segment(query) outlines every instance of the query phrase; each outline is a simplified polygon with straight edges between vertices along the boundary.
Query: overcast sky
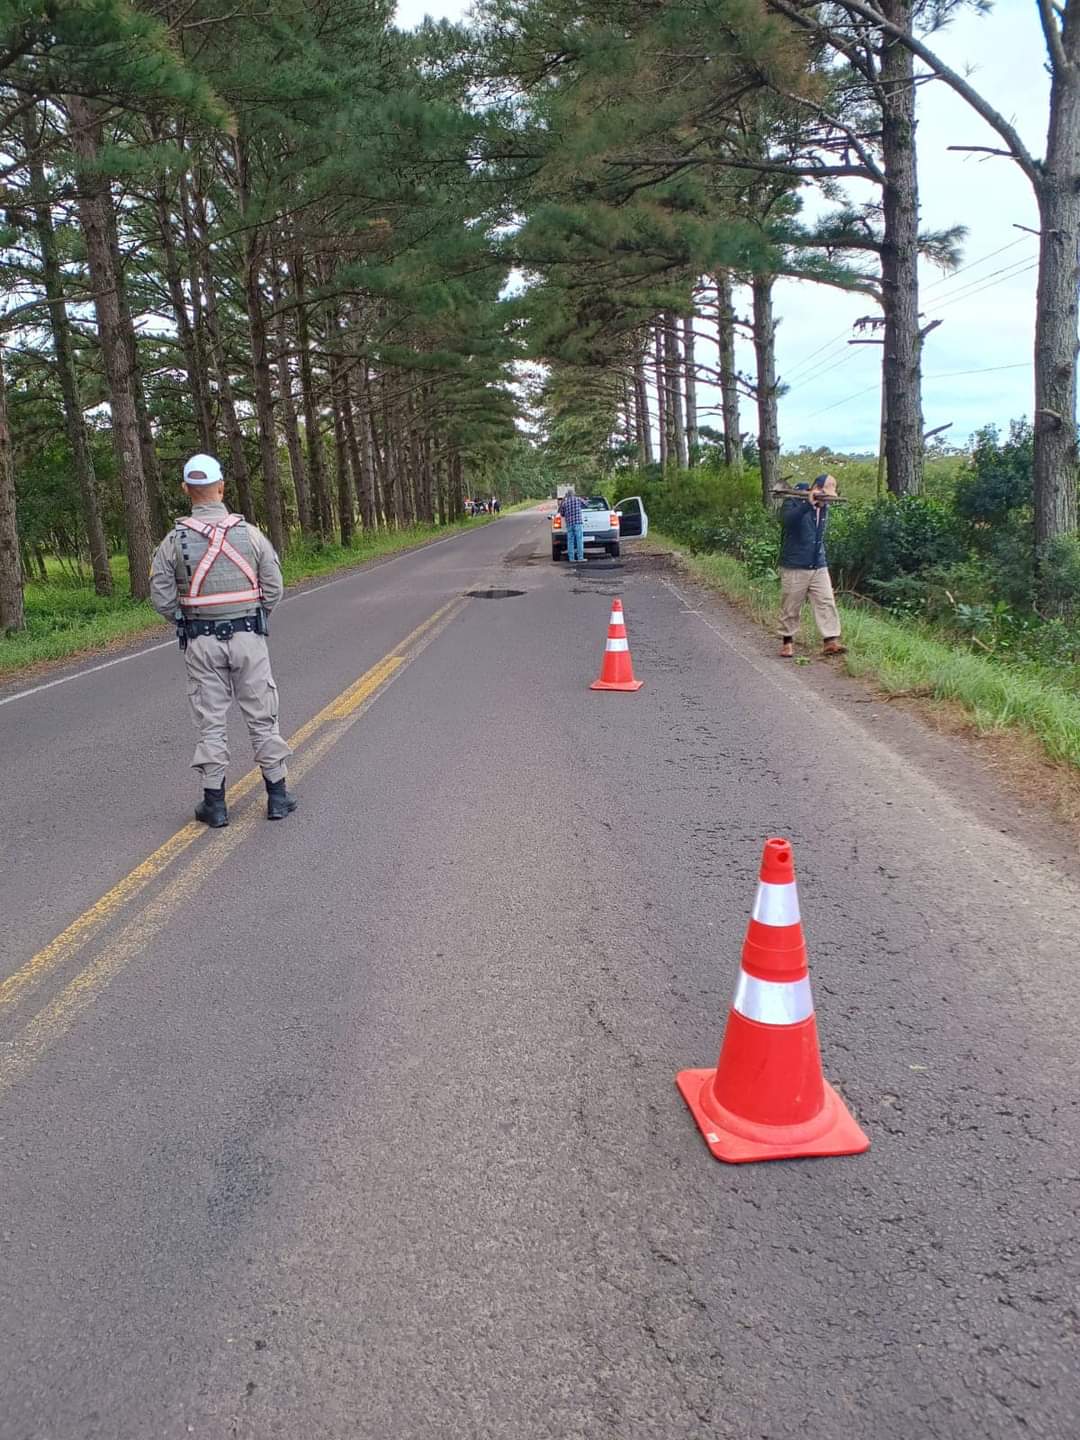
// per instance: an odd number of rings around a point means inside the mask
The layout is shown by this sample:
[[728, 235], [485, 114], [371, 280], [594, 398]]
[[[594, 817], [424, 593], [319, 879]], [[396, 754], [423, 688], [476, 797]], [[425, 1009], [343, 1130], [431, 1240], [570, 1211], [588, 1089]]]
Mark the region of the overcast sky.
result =
[[[925, 229], [967, 225], [962, 272], [946, 278], [931, 267], [923, 269], [921, 306], [927, 318], [944, 322], [928, 337], [925, 354], [924, 404], [928, 429], [953, 421], [947, 440], [962, 444], [979, 425], [1031, 414], [1032, 355], [1036, 237], [1014, 227], [1038, 225], [1032, 190], [1017, 168], [1008, 160], [950, 153], [947, 146], [999, 143], [982, 121], [946, 87], [938, 84], [921, 88], [919, 116], [921, 223]], [[876, 449], [880, 400], [878, 348], [848, 346], [852, 322], [874, 309], [864, 297], [848, 296], [815, 286], [782, 282], [777, 288], [779, 374], [790, 387], [779, 408], [784, 449], [825, 444], [837, 449]], [[990, 16], [964, 16], [929, 42], [949, 64], [958, 69], [1013, 123], [1037, 157], [1044, 151], [1049, 86], [1036, 0], [997, 0]], [[456, 19], [466, 13], [469, 0], [400, 0], [398, 14], [401, 25], [417, 24], [425, 14]], [[753, 351], [745, 344], [739, 357], [740, 368], [752, 373]], [[748, 403], [744, 402], [743, 429], [757, 428]], [[739, 310], [748, 311], [748, 296], [742, 296]]]

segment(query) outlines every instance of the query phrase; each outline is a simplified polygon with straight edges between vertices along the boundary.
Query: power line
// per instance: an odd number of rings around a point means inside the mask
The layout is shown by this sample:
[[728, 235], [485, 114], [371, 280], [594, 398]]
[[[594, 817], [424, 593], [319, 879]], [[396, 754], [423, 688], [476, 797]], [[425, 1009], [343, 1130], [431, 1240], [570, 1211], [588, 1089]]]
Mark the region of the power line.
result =
[[[975, 298], [979, 294], [1012, 280], [1037, 268], [1037, 260], [1024, 260], [1002, 268], [968, 283], [957, 293], [948, 295], [937, 303], [927, 307], [928, 313], [934, 313], [957, 303]], [[793, 385], [789, 387], [789, 392], [799, 389], [841, 366], [854, 355], [819, 366], [803, 376]]]
[[924, 294], [944, 284], [950, 284], [960, 275], [983, 264], [988, 260], [995, 258], [999, 255], [1028, 242], [1025, 237], [1021, 237], [975, 260], [971, 261], [923, 288]]
[[793, 375], [824, 351], [834, 346], [841, 341], [845, 343], [850, 327], [846, 326], [834, 339], [827, 341], [809, 354], [793, 364], [788, 375]]
[[1027, 361], [1007, 365], [988, 367], [981, 367], [974, 369], [945, 372], [932, 372], [922, 378], [926, 379], [944, 378], [989, 373], [1019, 369], [1032, 369], [1033, 361]]
[[817, 415], [821, 415], [841, 406], [848, 403], [853, 400], [880, 388], [880, 381], [876, 381], [875, 383], [845, 398], [817, 411]]
[[[788, 383], [789, 394], [819, 379], [855, 358], [854, 352], [836, 359], [837, 346], [847, 347], [850, 326], [798, 360], [781, 378]], [[1033, 269], [1037, 262], [1025, 258], [973, 279], [956, 291], [949, 290], [931, 302], [926, 310], [931, 313], [983, 292]], [[972, 261], [923, 289], [920, 298], [944, 285], [951, 286], [959, 276], [1027, 242], [1024, 236]], [[818, 356], [822, 357], [817, 366], [812, 363]]]
[[[949, 378], [1020, 369], [1030, 369], [1033, 362], [1029, 361], [1002, 366], [980, 367], [975, 369], [946, 372], [933, 372], [923, 376], [924, 380], [939, 378]], [[853, 400], [880, 388], [879, 381], [816, 412], [820, 415], [846, 404]]]
[[789, 394], [817, 380], [826, 374], [849, 363], [859, 357], [859, 351], [851, 350], [833, 361], [799, 379], [795, 384], [788, 387]]
[[969, 300], [986, 290], [993, 289], [1037, 268], [1038, 262], [1033, 260], [1016, 268], [1010, 268], [1007, 272], [1002, 272], [1002, 278], [990, 281], [987, 276], [988, 283], [977, 285], [973, 289], [966, 286], [966, 293], [960, 293], [949, 297], [937, 305], [930, 307], [931, 312], [939, 311], [961, 301]]

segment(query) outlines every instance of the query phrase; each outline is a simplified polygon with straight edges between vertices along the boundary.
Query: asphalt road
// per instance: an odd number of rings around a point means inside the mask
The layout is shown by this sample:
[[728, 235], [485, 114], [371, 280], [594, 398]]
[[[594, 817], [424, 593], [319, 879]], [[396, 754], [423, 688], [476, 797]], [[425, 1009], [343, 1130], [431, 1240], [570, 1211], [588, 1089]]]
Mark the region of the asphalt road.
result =
[[[942, 741], [921, 744], [851, 683], [773, 659], [771, 641], [647, 556], [552, 567], [543, 519], [520, 515], [286, 600], [271, 641], [287, 734], [309, 723], [294, 770], [302, 808], [284, 824], [264, 823], [261, 788], [239, 795], [227, 832], [191, 828], [190, 732], [177, 653], [153, 648], [31, 694], [0, 690], [3, 826], [0, 909], [0, 1440], [148, 1440], [152, 1437], [317, 1440], [700, 1440], [988, 1440], [1080, 1434], [1078, 885], [1071, 864], [1000, 824], [972, 763]], [[863, 1157], [726, 1167], [711, 1159], [673, 1084], [676, 1070], [716, 1059], [763, 841], [786, 833], [795, 847], [826, 1072], [873, 1138]], [[625, 602], [639, 695], [592, 694], [613, 593]], [[523, 591], [504, 599], [460, 599], [487, 589]], [[251, 764], [237, 732], [235, 778]]]

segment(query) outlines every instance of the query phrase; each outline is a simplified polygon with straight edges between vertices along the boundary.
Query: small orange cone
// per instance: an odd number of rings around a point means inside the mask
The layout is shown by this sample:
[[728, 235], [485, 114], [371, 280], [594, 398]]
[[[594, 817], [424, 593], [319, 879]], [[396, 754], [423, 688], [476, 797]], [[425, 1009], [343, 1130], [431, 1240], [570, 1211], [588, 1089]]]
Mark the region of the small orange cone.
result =
[[612, 603], [608, 634], [600, 676], [589, 687], [593, 690], [618, 691], [638, 691], [645, 682], [635, 679], [629, 649], [621, 600], [615, 598]]
[[774, 838], [765, 843], [757, 893], [743, 948], [739, 978], [716, 1070], [690, 1069], [679, 1072], [676, 1083], [715, 1157], [730, 1163], [809, 1156], [834, 1156], [864, 1152], [870, 1143], [835, 1090], [823, 1078], [790, 842]]

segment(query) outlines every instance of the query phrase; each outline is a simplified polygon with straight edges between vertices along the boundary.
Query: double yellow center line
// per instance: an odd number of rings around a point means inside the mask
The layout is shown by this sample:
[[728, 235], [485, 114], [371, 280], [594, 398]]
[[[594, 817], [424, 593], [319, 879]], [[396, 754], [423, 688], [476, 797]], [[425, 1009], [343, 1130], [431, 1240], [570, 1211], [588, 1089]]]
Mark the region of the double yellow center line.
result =
[[[0, 1041], [0, 1100], [72, 1026], [118, 973], [147, 947], [186, 901], [196, 895], [235, 849], [253, 834], [262, 821], [261, 808], [252, 806], [233, 818], [227, 830], [209, 831], [195, 820], [183, 827], [71, 923], [64, 931], [0, 984], [0, 1023], [64, 965], [73, 961], [107, 925], [138, 898], [198, 842], [202, 842], [181, 869], [6, 1043]], [[431, 615], [397, 646], [289, 737], [296, 755], [290, 767], [290, 778], [299, 779], [327, 753], [405, 668], [434, 640], [468, 603], [468, 596], [459, 595]], [[229, 790], [233, 807], [256, 787], [261, 773], [254, 769]]]

